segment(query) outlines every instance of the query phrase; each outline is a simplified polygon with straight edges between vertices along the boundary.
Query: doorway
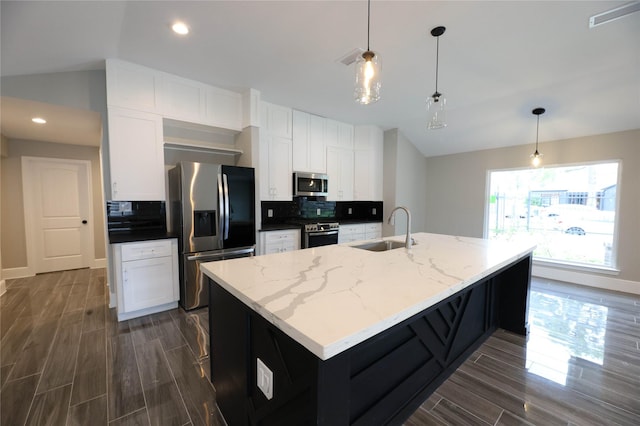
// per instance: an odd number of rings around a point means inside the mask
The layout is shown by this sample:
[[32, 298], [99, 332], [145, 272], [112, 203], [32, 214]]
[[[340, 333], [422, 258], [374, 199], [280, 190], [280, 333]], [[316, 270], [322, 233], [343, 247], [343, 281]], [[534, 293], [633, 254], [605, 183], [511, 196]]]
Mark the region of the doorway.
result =
[[22, 157], [23, 194], [25, 217], [26, 243], [28, 263], [34, 273], [40, 273], [88, 267], [92, 266], [94, 242], [93, 225], [88, 222], [93, 221], [91, 171], [91, 162], [84, 160], [59, 159], [32, 157]]

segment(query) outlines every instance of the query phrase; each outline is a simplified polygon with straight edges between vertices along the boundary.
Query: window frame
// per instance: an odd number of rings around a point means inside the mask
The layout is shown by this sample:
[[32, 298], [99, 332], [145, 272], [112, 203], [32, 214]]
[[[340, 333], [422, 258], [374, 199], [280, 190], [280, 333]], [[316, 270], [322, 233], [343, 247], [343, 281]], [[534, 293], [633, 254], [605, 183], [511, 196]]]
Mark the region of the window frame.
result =
[[[616, 194], [614, 220], [614, 228], [612, 237], [611, 256], [611, 265], [606, 265], [603, 264], [599, 265], [547, 258], [539, 258], [532, 254], [532, 259], [534, 263], [546, 266], [553, 266], [577, 270], [606, 273], [619, 273], [618, 260], [620, 208], [621, 183], [623, 164], [621, 159], [605, 159], [601, 160], [565, 163], [542, 165], [536, 169], [553, 168], [567, 168], [581, 166], [589, 166], [603, 164], [617, 163], [616, 190]], [[512, 172], [528, 170], [533, 170], [532, 166], [520, 167], [487, 169], [486, 173], [484, 207], [483, 234], [483, 238], [489, 239], [490, 219], [491, 179], [492, 172]]]

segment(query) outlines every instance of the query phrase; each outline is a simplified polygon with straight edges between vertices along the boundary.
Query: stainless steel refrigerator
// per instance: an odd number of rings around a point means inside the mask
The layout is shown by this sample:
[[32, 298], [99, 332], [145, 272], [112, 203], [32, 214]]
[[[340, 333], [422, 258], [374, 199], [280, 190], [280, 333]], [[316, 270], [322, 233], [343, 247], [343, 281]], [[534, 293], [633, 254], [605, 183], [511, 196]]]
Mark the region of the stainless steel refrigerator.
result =
[[169, 172], [170, 231], [179, 236], [180, 305], [186, 310], [207, 306], [209, 290], [200, 268], [200, 263], [255, 255], [255, 178], [254, 169], [250, 168], [191, 162], [181, 162]]

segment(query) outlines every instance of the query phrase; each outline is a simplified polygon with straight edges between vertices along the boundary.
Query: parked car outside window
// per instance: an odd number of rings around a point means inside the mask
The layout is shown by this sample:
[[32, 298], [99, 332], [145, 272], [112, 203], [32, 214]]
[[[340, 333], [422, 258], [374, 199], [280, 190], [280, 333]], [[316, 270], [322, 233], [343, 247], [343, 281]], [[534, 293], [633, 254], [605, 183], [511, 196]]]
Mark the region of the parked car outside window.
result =
[[599, 234], [612, 235], [614, 230], [614, 211], [603, 211], [589, 206], [568, 204], [566, 205], [555, 205], [547, 208], [544, 214], [550, 229], [560, 230], [565, 233], [575, 235]]

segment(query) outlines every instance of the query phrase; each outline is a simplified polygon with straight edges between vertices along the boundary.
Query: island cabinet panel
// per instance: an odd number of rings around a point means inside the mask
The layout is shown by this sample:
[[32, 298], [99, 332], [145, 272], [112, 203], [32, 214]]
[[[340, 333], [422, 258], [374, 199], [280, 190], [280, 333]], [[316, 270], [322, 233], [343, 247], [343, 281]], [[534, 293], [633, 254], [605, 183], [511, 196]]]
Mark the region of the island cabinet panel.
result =
[[[434, 305], [347, 350], [325, 360], [320, 359], [214, 282], [210, 281], [211, 378], [217, 392], [217, 402], [228, 424], [239, 425], [274, 425], [293, 424], [316, 425], [400, 425], [440, 386], [499, 326], [526, 335], [526, 308], [528, 301], [531, 260], [529, 256], [475, 283]], [[273, 397], [269, 400], [257, 386], [257, 357], [273, 372]]]

